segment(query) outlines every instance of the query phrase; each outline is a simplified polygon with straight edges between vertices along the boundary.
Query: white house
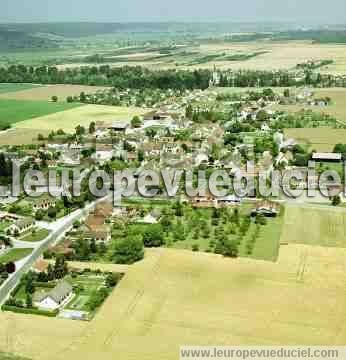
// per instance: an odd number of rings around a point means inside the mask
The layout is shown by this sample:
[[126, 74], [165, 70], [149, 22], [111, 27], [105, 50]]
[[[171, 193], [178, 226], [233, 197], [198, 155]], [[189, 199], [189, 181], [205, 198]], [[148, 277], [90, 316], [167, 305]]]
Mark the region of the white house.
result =
[[104, 144], [98, 144], [96, 147], [96, 151], [92, 156], [93, 159], [97, 162], [101, 164], [111, 160], [112, 159], [114, 155], [114, 151], [112, 145], [107, 144], [103, 145]]
[[34, 305], [41, 309], [48, 310], [55, 310], [65, 304], [72, 299], [73, 295], [73, 289], [71, 285], [65, 281], [61, 281], [55, 288], [48, 292], [39, 292], [35, 293], [33, 299]]

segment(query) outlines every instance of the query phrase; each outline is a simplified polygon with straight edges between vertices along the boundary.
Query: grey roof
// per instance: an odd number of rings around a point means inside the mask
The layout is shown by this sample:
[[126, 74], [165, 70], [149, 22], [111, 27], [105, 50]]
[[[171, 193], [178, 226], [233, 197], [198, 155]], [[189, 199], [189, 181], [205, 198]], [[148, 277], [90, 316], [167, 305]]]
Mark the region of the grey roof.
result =
[[48, 292], [41, 292], [34, 295], [34, 301], [36, 302], [40, 302], [49, 297], [55, 301], [57, 303], [59, 303], [71, 293], [73, 289], [71, 285], [65, 281], [61, 281], [57, 286], [50, 291]]

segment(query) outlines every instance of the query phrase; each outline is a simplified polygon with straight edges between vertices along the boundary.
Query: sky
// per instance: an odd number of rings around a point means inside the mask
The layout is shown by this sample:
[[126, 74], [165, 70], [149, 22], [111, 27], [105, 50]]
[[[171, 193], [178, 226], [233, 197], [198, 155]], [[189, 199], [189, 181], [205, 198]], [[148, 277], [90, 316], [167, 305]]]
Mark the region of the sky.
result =
[[227, 21], [231, 22], [254, 21], [284, 21], [293, 22], [305, 20], [320, 23], [345, 23], [346, 17], [346, 0], [217, 0], [101, 0], [0, 0], [0, 22], [52, 22], [75, 21], [110, 22], [131, 22], [140, 21], [144, 22], [157, 21]]

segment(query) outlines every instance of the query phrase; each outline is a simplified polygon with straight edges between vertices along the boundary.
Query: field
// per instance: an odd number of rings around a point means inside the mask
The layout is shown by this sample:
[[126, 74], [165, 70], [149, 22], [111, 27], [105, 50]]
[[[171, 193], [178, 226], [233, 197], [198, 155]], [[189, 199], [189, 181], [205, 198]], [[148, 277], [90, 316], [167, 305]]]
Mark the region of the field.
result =
[[8, 83], [0, 83], [0, 94], [7, 94], [13, 92], [19, 92], [17, 91], [32, 89], [38, 87], [39, 85], [14, 83], [12, 84], [13, 83], [6, 84]]
[[[0, 98], [18, 100], [29, 100], [50, 101], [53, 96], [57, 96], [59, 101], [65, 102], [68, 96], [79, 96], [81, 92], [89, 93], [93, 93], [97, 91], [106, 89], [106, 87], [100, 87], [77, 85], [55, 85], [37, 86], [35, 87], [28, 85], [28, 88], [20, 91], [4, 93], [0, 94], [0, 97]], [[1, 93], [1, 86], [0, 88], [0, 93]]]
[[335, 144], [342, 143], [346, 143], [346, 129], [319, 128], [295, 128], [291, 129], [284, 129], [285, 136], [289, 138], [293, 138], [300, 143], [309, 145], [310, 150], [315, 150], [321, 152], [332, 152], [334, 148]]
[[0, 132], [0, 141], [1, 145], [19, 145], [36, 144], [40, 142], [37, 139], [37, 135], [40, 133], [47, 137], [50, 131], [49, 130], [33, 129], [24, 129], [12, 128], [6, 131]]
[[147, 109], [108, 106], [96, 105], [85, 105], [66, 111], [45, 116], [37, 117], [34, 119], [20, 122], [15, 125], [17, 129], [39, 129], [43, 131], [62, 129], [66, 131], [73, 131], [77, 125], [82, 125], [88, 127], [92, 121], [104, 121], [108, 122], [117, 121], [130, 121], [133, 116], [142, 114], [146, 112]]
[[32, 251], [34, 249], [30, 248], [16, 248], [18, 249], [13, 249], [8, 252], [0, 257], [0, 263], [16, 262], [24, 258], [29, 255]]
[[315, 112], [323, 113], [328, 114], [334, 117], [342, 123], [346, 124], [346, 109], [344, 100], [346, 96], [346, 89], [342, 88], [329, 88], [327, 89], [315, 89], [313, 90], [315, 98], [328, 97], [332, 98], [332, 104], [326, 107], [321, 108], [316, 106], [284, 105], [276, 105], [273, 109], [285, 111], [293, 113], [297, 112], [303, 109], [311, 110]]
[[[240, 43], [224, 42], [214, 42], [210, 41], [194, 45], [179, 46], [163, 55], [159, 48], [134, 48], [122, 49], [118, 56], [115, 51], [98, 51], [104, 57], [107, 64], [114, 67], [129, 65], [134, 66], [139, 65], [154, 69], [180, 68], [182, 69], [211, 68], [215, 65], [219, 69], [245, 69], [261, 70], [284, 69], [293, 69], [297, 64], [311, 60], [333, 59], [334, 63], [320, 70], [336, 74], [344, 73], [346, 69], [346, 53], [344, 45], [334, 44], [313, 44], [309, 41], [257, 41]], [[69, 58], [69, 63], [59, 63], [57, 68], [64, 69], [89, 65], [93, 67], [93, 63], [82, 62], [81, 54]]]
[[13, 100], [0, 99], [0, 126], [8, 124], [12, 124], [26, 120], [46, 115], [64, 111], [70, 109], [76, 108], [81, 106], [81, 104], [74, 103], [70, 104], [66, 103], [51, 103], [43, 101], [14, 100]]
[[310, 245], [316, 245], [330, 247], [337, 247], [346, 248], [346, 213], [344, 208], [322, 208], [299, 205], [301, 206], [288, 206], [286, 209], [286, 216], [283, 234], [280, 242], [295, 243]]
[[[346, 267], [346, 250], [292, 244], [281, 248], [279, 261], [275, 263], [244, 259], [232, 260], [209, 254], [197, 254], [187, 251], [167, 249], [148, 250], [146, 259], [131, 268], [91, 322], [69, 322], [68, 327], [65, 320], [36, 317], [22, 315], [1, 313], [0, 348], [6, 351], [14, 348], [18, 353], [35, 359], [50, 360], [62, 360], [68, 358], [110, 360], [115, 356], [125, 360], [139, 358], [145, 360], [159, 359], [174, 360], [178, 358], [178, 351], [181, 344], [211, 345], [216, 343], [222, 345], [343, 345], [346, 340], [346, 327], [344, 323], [346, 312], [344, 305], [346, 293], [343, 280]], [[45, 346], [53, 341], [55, 346]], [[165, 342], [160, 340], [165, 333]]]

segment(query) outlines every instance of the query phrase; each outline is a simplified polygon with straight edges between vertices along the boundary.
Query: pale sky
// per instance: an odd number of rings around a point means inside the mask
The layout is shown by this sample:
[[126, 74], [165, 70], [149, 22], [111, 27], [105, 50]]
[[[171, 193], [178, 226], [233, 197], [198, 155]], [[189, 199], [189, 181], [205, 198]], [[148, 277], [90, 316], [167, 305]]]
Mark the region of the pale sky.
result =
[[0, 22], [45, 22], [78, 21], [107, 22], [123, 22], [140, 21], [144, 22], [155, 21], [192, 21], [210, 21], [219, 20], [232, 22], [251, 21], [285, 21], [292, 22], [308, 20], [313, 22], [330, 23], [345, 23], [346, 17], [346, 0], [331, 0], [327, 1], [317, 0], [214, 0], [210, 1], [200, 0], [91, 0], [0, 0]]

